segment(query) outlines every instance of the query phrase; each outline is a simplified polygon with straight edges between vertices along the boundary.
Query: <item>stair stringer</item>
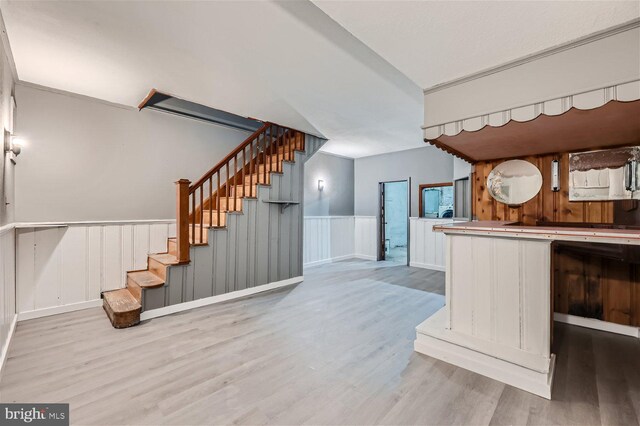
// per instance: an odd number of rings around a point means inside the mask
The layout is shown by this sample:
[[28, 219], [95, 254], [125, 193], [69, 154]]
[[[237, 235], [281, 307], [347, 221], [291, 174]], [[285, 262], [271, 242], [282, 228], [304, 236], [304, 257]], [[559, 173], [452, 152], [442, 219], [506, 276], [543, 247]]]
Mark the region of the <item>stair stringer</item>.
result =
[[[302, 250], [303, 222], [304, 164], [327, 140], [313, 136], [305, 135], [305, 151], [295, 151], [294, 162], [283, 161], [282, 173], [271, 173], [269, 185], [258, 184], [257, 198], [242, 198], [242, 212], [228, 212], [226, 228], [209, 228], [208, 245], [191, 245], [190, 250], [190, 263], [186, 265], [175, 265], [167, 267], [167, 275], [164, 286], [151, 289], [143, 289], [142, 312], [249, 288], [302, 276], [303, 255]], [[282, 200], [298, 202], [285, 208], [280, 204], [268, 203], [274, 200]]]

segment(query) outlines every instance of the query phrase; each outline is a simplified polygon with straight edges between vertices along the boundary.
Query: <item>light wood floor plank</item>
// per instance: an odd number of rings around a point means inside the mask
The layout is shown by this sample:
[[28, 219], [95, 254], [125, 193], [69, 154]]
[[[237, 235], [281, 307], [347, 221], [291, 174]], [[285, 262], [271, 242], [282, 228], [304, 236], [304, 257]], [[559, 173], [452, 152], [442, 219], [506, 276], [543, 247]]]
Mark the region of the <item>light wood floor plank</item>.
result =
[[490, 379], [413, 352], [416, 326], [444, 305], [444, 273], [393, 264], [351, 260], [308, 269], [302, 284], [147, 321], [134, 328], [113, 330], [101, 308], [92, 309], [22, 322], [18, 325], [0, 384], [0, 402], [70, 402], [72, 422], [76, 424], [308, 424], [312, 425], [367, 424], [638, 424], [640, 405], [640, 344], [639, 340], [560, 324], [556, 326], [557, 374], [551, 402]]

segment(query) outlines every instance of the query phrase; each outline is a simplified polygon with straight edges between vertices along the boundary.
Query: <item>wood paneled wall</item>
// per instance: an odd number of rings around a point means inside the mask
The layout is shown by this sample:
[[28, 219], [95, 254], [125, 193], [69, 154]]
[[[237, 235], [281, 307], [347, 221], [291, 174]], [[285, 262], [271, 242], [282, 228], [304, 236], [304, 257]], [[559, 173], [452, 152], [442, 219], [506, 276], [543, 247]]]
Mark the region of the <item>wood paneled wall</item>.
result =
[[[565, 251], [554, 252], [554, 306], [555, 312], [603, 320], [625, 325], [640, 326], [640, 265], [596, 255], [569, 253]], [[531, 200], [516, 208], [512, 208], [493, 199], [486, 188], [486, 180], [492, 169], [505, 160], [475, 163], [473, 182], [473, 215], [479, 220], [498, 220], [517, 221], [532, 226], [538, 221], [588, 223], [614, 223], [614, 201], [594, 202], [569, 202], [569, 168], [568, 153], [521, 158], [539, 167], [543, 177], [543, 186], [538, 195]], [[557, 158], [560, 163], [560, 191], [556, 192], [551, 191], [551, 162]]]
[[640, 265], [630, 262], [603, 257], [593, 254], [577, 253], [562, 249], [562, 244], [555, 244], [554, 252], [554, 303], [556, 312], [591, 318], [626, 325], [640, 327]]
[[[521, 158], [537, 166], [543, 177], [543, 185], [541, 190], [535, 198], [514, 209], [493, 199], [486, 188], [487, 177], [493, 168], [505, 160], [476, 163], [474, 169], [472, 214], [479, 220], [497, 220], [518, 221], [528, 225], [533, 225], [538, 221], [569, 222], [613, 223], [613, 202], [609, 201], [599, 202], [569, 202], [569, 167], [568, 154], [553, 154], [540, 156]], [[556, 192], [551, 191], [551, 163], [554, 159], [558, 159], [560, 163], [560, 191]]]

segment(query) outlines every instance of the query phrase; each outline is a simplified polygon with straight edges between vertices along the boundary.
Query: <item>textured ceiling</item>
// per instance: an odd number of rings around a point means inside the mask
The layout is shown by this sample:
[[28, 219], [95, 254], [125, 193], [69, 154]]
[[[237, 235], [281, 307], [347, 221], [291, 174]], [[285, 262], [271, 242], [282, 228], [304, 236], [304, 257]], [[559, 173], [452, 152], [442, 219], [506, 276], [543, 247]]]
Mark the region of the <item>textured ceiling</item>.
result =
[[0, 3], [20, 80], [135, 107], [152, 87], [182, 98], [241, 115], [268, 120], [326, 136], [331, 140], [322, 150], [351, 157], [360, 157], [422, 146], [422, 88], [468, 74], [637, 17], [639, 2], [419, 2], [337, 1], [313, 3], [306, 1], [187, 1], [181, 2], [143, 1], [4, 1]]
[[312, 0], [323, 11], [424, 89], [465, 76], [593, 33], [638, 18], [640, 14], [640, 1], [389, 1], [342, 1]]

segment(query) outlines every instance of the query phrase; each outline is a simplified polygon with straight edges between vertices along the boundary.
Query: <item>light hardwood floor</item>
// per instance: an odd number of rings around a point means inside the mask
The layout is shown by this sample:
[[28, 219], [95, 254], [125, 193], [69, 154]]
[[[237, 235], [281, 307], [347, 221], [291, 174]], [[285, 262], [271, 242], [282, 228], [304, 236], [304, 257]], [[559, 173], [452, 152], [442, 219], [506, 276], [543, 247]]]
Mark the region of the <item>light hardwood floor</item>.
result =
[[71, 422], [77, 424], [476, 424], [638, 424], [640, 413], [640, 340], [557, 323], [555, 349], [558, 359], [552, 402], [467, 371], [413, 352], [414, 327], [443, 305], [444, 273], [376, 262], [346, 261], [305, 270], [305, 281], [297, 286], [148, 321], [131, 329], [113, 330], [101, 308], [97, 308], [19, 323], [0, 385], [1, 402], [70, 402]]

